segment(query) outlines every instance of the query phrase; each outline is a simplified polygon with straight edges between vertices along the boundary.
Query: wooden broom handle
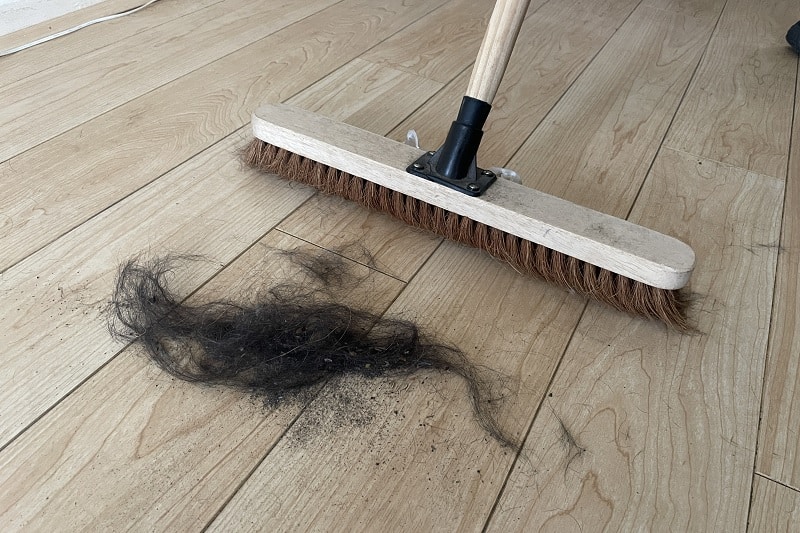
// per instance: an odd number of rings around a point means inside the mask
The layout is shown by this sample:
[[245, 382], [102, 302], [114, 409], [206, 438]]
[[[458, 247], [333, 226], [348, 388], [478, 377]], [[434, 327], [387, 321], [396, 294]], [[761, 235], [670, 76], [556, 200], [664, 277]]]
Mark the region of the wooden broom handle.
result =
[[466, 95], [485, 102], [491, 104], [494, 98], [503, 76], [527, 10], [530, 0], [497, 0], [493, 11], [472, 72]]

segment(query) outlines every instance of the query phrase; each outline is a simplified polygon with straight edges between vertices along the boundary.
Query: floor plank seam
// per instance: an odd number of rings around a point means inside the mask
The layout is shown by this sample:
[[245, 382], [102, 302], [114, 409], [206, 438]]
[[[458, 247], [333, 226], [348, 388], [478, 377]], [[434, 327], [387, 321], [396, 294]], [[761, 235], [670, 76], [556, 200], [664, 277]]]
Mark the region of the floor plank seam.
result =
[[[78, 56], [72, 57], [59, 62], [53, 63], [37, 71], [29, 73], [21, 78], [14, 79], [13, 82], [19, 81], [43, 71], [61, 65], [66, 62], [82, 56]], [[126, 39], [136, 36], [141, 33], [161, 26], [176, 19], [177, 18], [170, 18], [156, 24], [142, 28], [137, 31], [126, 36]], [[186, 11], [180, 14], [178, 18], [206, 9], [223, 1], [224, 0], [219, 0], [192, 10]], [[35, 48], [39, 46], [47, 45], [50, 41], [46, 41], [39, 44], [20, 50], [14, 54], [24, 52], [25, 50]], [[70, 33], [54, 39], [52, 39], [53, 43], [60, 41], [62, 37], [66, 37], [72, 33], [80, 34], [79, 32], [85, 28], [81, 28]], [[92, 49], [93, 52], [104, 49], [115, 44], [112, 41], [97, 48]], [[9, 49], [26, 45], [25, 42], [8, 47], [0, 46], [0, 49], [8, 48]], [[42, 38], [48, 37], [50, 35], [43, 35], [34, 39], [30, 40], [31, 43]], [[85, 24], [92, 21], [87, 20], [75, 25]], [[93, 20], [102, 17], [92, 17]], [[113, 15], [115, 13], [109, 13], [107, 16]], [[19, 31], [23, 32], [28, 28], [26, 28]], [[94, 22], [90, 24], [93, 25], [98, 22]], [[23, 39], [23, 41], [28, 41], [28, 39]], [[8, 35], [10, 36], [14, 34], [13, 33]], [[0, 86], [1, 89], [4, 86]]]
[[[114, 206], [124, 201], [132, 195], [148, 187], [150, 187], [165, 175], [189, 161], [199, 154], [228, 139], [231, 135], [235, 135], [241, 131], [242, 127], [238, 127], [230, 133], [195, 152], [184, 160], [175, 164], [145, 184], [121, 198], [117, 199], [68, 229], [24, 257], [5, 268], [0, 274], [4, 273], [15, 267], [23, 261], [29, 258], [75, 230], [110, 209]], [[39, 420], [50, 412], [65, 399], [115, 358], [119, 351], [115, 356], [104, 362], [87, 377], [79, 383], [64, 396], [58, 399], [54, 404], [50, 406], [30, 424], [13, 436], [13, 437], [6, 445], [16, 440], [19, 436], [23, 434]], [[204, 286], [220, 272], [218, 271], [195, 288], [186, 298], [189, 298]], [[245, 248], [245, 251], [258, 242], [257, 240]], [[140, 98], [152, 91], [149, 91], [137, 97]], [[71, 131], [81, 126], [77, 126], [67, 131]], [[223, 269], [228, 265], [225, 265], [221, 268]], [[245, 252], [241, 252], [237, 257]], [[314, 84], [310, 82], [309, 86]], [[414, 23], [417, 19], [410, 23]]]
[[221, 504], [214, 514], [210, 517], [207, 523], [201, 530], [201, 532], [206, 532], [235, 497], [238, 492], [244, 487], [247, 482], [261, 466], [271, 453], [283, 440], [291, 429], [306, 411], [309, 406], [319, 395], [327, 385], [327, 381], [322, 383], [296, 415], [281, 433], [279, 437], [274, 440], [272, 444], [263, 455], [259, 461], [256, 461], [250, 471], [244, 474], [235, 488], [225, 500]]
[[247, 125], [240, 127], [209, 145], [203, 148], [191, 156], [167, 169], [151, 180], [114, 201], [103, 207], [98, 211], [51, 239], [27, 255], [10, 264], [5, 268], [0, 269], [0, 276], [11, 270], [21, 263], [62, 239], [82, 226], [123, 202], [148, 187], [151, 187], [166, 175], [190, 161], [195, 157], [207, 150], [211, 149], [218, 144], [227, 140], [230, 136], [239, 134]]
[[[197, 155], [245, 128], [250, 127], [248, 122], [235, 127], [231, 132], [209, 145], [205, 146], [183, 161], [166, 170], [160, 175], [141, 187], [112, 203], [103, 207], [101, 210], [60, 234], [38, 248], [27, 256], [22, 258], [0, 271], [0, 275], [9, 270], [22, 261], [62, 238], [74, 230], [131, 195], [155, 182], [164, 175], [190, 160]], [[81, 127], [88, 122], [98, 119], [120, 107], [136, 101], [148, 95], [153, 92], [175, 83], [194, 72], [211, 64], [222, 60], [237, 51], [232, 51], [214, 60], [164, 84], [146, 91], [131, 99], [121, 103], [90, 119], [65, 131], [54, 137], [26, 149], [3, 161], [0, 164], [8, 163], [12, 164], [14, 158], [45, 144], [60, 136], [65, 135]], [[340, 4], [346, 0], [342, 0], [295, 21], [290, 24], [271, 33], [238, 49], [239, 50], [269, 37], [276, 33], [294, 25], [331, 7]], [[321, 80], [331, 75], [343, 67], [343, 65], [311, 82], [283, 100], [287, 101], [301, 93]], [[420, 19], [416, 19], [366, 50], [362, 54], [374, 48], [418, 21]], [[426, 16], [448, 4], [445, 3], [427, 12]]]
[[[365, 267], [375, 272], [379, 273], [405, 284], [409, 282], [402, 279], [388, 272], [381, 269], [379, 265], [372, 265], [367, 262], [361, 261], [347, 256], [339, 249], [329, 248], [295, 234], [288, 230], [281, 228], [279, 223], [275, 226], [274, 230], [303, 242], [334, 254], [347, 260], [352, 261]], [[299, 210], [315, 196], [313, 196], [306, 200], [288, 215], [284, 219], [286, 219]], [[351, 243], [343, 245], [345, 249], [349, 247]], [[351, 244], [358, 245], [357, 239]]]
[[519, 460], [524, 454], [525, 446], [532, 430], [537, 420], [551, 388], [555, 380], [565, 356], [578, 330], [578, 326], [583, 318], [589, 305], [587, 300], [583, 306], [574, 327], [554, 368], [547, 384], [543, 389], [543, 394], [541, 399], [532, 416], [529, 424], [520, 440], [520, 447], [515, 456], [508, 469], [491, 508], [480, 532], [486, 533], [495, 515], [498, 510], [511, 477]]
[[[473, 66], [465, 42], [475, 46], [483, 11], [466, 0], [380, 4], [378, 33], [363, 33], [361, 8], [375, 6], [370, 0], [327, 0], [330, 4], [269, 34], [293, 43], [274, 52], [267, 35], [218, 58], [153, 89], [136, 84], [120, 97], [123, 103], [62, 131], [5, 161], [0, 177], [16, 188], [9, 234], [20, 247], [0, 269], [9, 297], [3, 311], [9, 342], [9, 435], [0, 447], [4, 460], [0, 523], [45, 530], [68, 522], [80, 528], [191, 528], [204, 531], [253, 528], [534, 530], [571, 528], [731, 530], [790, 529], [800, 496], [793, 456], [793, 383], [782, 370], [794, 353], [795, 268], [796, 179], [800, 177], [800, 62], [780, 55], [779, 107], [768, 97], [754, 102], [768, 109], [760, 119], [752, 109], [697, 115], [698, 92], [721, 94], [729, 80], [707, 85], [725, 45], [751, 24], [781, 25], [775, 10], [791, 8], [791, 0], [758, 3], [759, 15], [746, 0], [672, 0], [651, 11], [651, 0], [608, 0], [602, 9], [580, 0], [568, 3], [588, 8], [586, 19], [556, 14], [558, 1], [534, 0], [549, 8], [530, 29], [568, 20], [585, 35], [531, 40], [537, 50], [572, 47], [582, 52], [553, 57], [543, 65], [537, 96], [526, 97], [528, 78], [514, 77], [510, 99], [537, 111], [518, 118], [506, 107], [497, 140], [521, 175], [536, 176], [551, 150], [568, 156], [560, 168], [572, 169], [572, 151], [592, 151], [583, 169], [551, 175], [570, 175], [578, 189], [592, 190], [594, 177], [631, 181], [614, 213], [682, 235], [694, 246], [703, 263], [694, 280], [707, 333], [702, 338], [662, 337], [647, 326], [515, 271], [503, 261], [434, 235], [402, 231], [405, 225], [369, 209], [336, 203], [314, 190], [255, 173], [239, 162], [239, 150], [248, 139], [249, 111], [268, 96], [403, 142], [407, 128], [417, 128], [432, 143], [452, 118], [446, 110]], [[466, 350], [468, 359], [513, 377], [507, 414], [520, 448], [495, 448], [464, 423], [462, 405], [449, 397], [457, 387], [434, 382], [407, 395], [399, 382], [375, 408], [379, 424], [299, 441], [337, 386], [329, 379], [318, 382], [300, 404], [268, 410], [247, 403], [248, 390], [218, 399], [185, 386], [141, 388], [161, 375], [136, 343], [116, 342], [104, 330], [109, 289], [121, 259], [193, 251], [201, 261], [181, 283], [178, 301], [202, 305], [218, 291], [236, 298], [247, 276], [259, 290], [301, 279], [269, 263], [271, 257], [310, 246], [342, 258], [369, 277], [354, 305], [388, 301], [375, 315], [419, 320], [421, 329]], [[758, 126], [751, 152], [736, 143], [708, 153], [735, 165], [696, 155], [710, 117], [727, 123]], [[167, 128], [125, 129], [123, 116], [146, 105], [176, 121]], [[651, 92], [635, 84], [622, 93], [600, 75], [605, 61], [647, 85], [672, 79]], [[598, 106], [597, 135], [554, 143], [593, 107]], [[295, 60], [309, 39], [325, 41], [308, 51], [304, 70], [268, 70], [266, 63]], [[447, 52], [404, 58], [406, 50], [423, 48], [410, 32]], [[356, 38], [339, 49], [326, 39], [339, 34], [333, 16]], [[579, 192], [578, 203], [608, 206], [617, 199]], [[582, 461], [561, 448], [574, 430]], [[445, 15], [461, 25], [455, 35], [436, 28]], [[651, 37], [661, 23], [677, 25], [664, 40]], [[64, 55], [82, 56], [87, 43], [72, 41]], [[670, 133], [682, 132], [692, 143], [665, 145]], [[639, 51], [634, 61], [618, 59], [622, 44]], [[541, 58], [520, 54], [528, 77]], [[119, 122], [123, 129], [104, 146], [101, 137]], [[745, 92], [762, 90], [755, 78], [744, 76]], [[109, 157], [117, 163], [95, 170], [89, 163]], [[24, 187], [54, 191], [26, 199]], [[764, 174], [755, 170], [759, 155], [770, 158]], [[201, 79], [230, 72], [217, 87]], [[191, 104], [194, 95], [216, 97], [207, 105]], [[35, 54], [28, 69], [47, 63], [45, 55]], [[641, 58], [659, 60], [658, 68], [642, 66]], [[184, 100], [193, 120], [179, 119]], [[781, 142], [760, 143], [771, 130]], [[191, 6], [177, 0], [170, 15]], [[681, 68], [660, 63], [678, 56]], [[523, 149], [531, 138], [542, 151]], [[608, 91], [609, 101], [588, 95]], [[287, 28], [317, 15], [301, 28]], [[594, 134], [594, 121], [581, 128]]]
[[[336, 68], [304, 87], [291, 94], [280, 102], [282, 103], [286, 103], [299, 95], [317, 83], [328, 77], [333, 75], [340, 70], [346, 67], [353, 59]], [[417, 23], [422, 17], [419, 19], [413, 20], [395, 32], [389, 35], [385, 38], [366, 49], [352, 59], [359, 58], [406, 29], [410, 26]], [[427, 17], [434, 13], [448, 4], [448, 2], [444, 2], [425, 14], [424, 17]], [[341, 0], [334, 5], [338, 5], [346, 0]]]
[[[783, 203], [781, 207], [781, 227], [778, 240], [779, 250], [779, 256], [775, 263], [773, 287], [773, 296], [770, 314], [770, 322], [765, 355], [764, 368], [761, 379], [762, 383], [761, 397], [759, 404], [758, 420], [756, 426], [756, 439], [754, 469], [754, 474], [770, 480], [796, 491], [800, 491], [800, 489], [783, 483], [757, 471], [758, 459], [762, 452], [761, 447], [762, 426], [764, 422], [764, 409], [766, 397], [768, 393], [766, 383], [775, 333], [774, 328], [780, 327], [780, 323], [775, 319], [777, 312], [776, 305], [778, 301], [777, 295], [779, 276], [779, 270], [781, 263], [780, 245], [783, 241], [783, 237], [785, 229], [783, 223], [786, 211], [787, 196], [784, 189], [783, 196]], [[795, 145], [798, 140], [795, 136], [795, 119], [798, 115], [798, 103], [796, 98], [793, 103], [789, 142], [789, 154], [787, 158], [786, 177], [788, 181], [791, 177], [791, 167]], [[795, 79], [795, 95], [799, 94], [800, 76], [800, 58], [798, 58]], [[751, 483], [751, 508], [755, 489]], [[750, 511], [748, 509], [748, 524]]]
[[519, 152], [526, 144], [536, 131], [548, 118], [570, 91], [574, 85], [576, 85], [590, 66], [608, 45], [613, 38], [642, 4], [645, 0], [641, 0], [628, 14], [625, 18], [609, 36], [606, 40], [588, 60], [580, 71], [568, 86], [564, 87], [559, 96], [542, 116], [541, 120], [535, 124], [532, 124], [528, 135], [520, 141], [517, 147], [503, 164], [507, 164], [515, 158]]
[[727, 6], [727, 0], [720, 11], [714, 26], [709, 33], [708, 37], [691, 75], [675, 108], [668, 124], [663, 133], [662, 137], [645, 174], [645, 178], [642, 180], [625, 217], [629, 219], [645, 186], [652, 171], [654, 165], [662, 150], [669, 148], [664, 146], [664, 143], [671, 131], [677, 117], [693, 84], [698, 71], [703, 63], [707, 53], [709, 45], [713, 38]]
[[2, 453], [27, 432], [52, 412], [65, 401], [74, 393], [98, 374], [120, 355], [128, 349], [131, 345], [130, 344], [121, 348], [107, 360], [82, 380], [70, 389], [33, 419], [23, 428], [13, 435], [4, 443], [0, 443], [0, 453]]
[[[60, 136], [77, 129], [90, 122], [106, 115], [122, 107], [147, 96], [156, 91], [163, 90], [171, 85], [175, 84], [200, 70], [205, 69], [214, 64], [222, 62], [230, 56], [273, 36], [278, 32], [285, 31], [313, 16], [344, 2], [346, 0], [340, 0], [296, 20], [265, 35], [213, 59], [205, 63], [200, 64], [175, 78], [148, 89], [127, 100], [119, 102], [100, 113], [70, 128], [25, 149], [1, 161], [0, 164], [11, 161], [15, 158]], [[247, 124], [240, 124], [234, 128], [239, 129]]]
[[[391, 131], [387, 135], [403, 133], [396, 131], [400, 126], [408, 121], [417, 113], [422, 109], [426, 108], [430, 102], [436, 98], [440, 94], [446, 91], [449, 87], [451, 83], [453, 83], [466, 73], [467, 71], [471, 71], [474, 65], [473, 61], [463, 69], [456, 74], [448, 83], [444, 84], [428, 98], [414, 109], [405, 115]], [[419, 138], [421, 149], [426, 149], [426, 145]], [[431, 149], [433, 149], [433, 145], [428, 145]], [[443, 139], [438, 141], [443, 142]]]

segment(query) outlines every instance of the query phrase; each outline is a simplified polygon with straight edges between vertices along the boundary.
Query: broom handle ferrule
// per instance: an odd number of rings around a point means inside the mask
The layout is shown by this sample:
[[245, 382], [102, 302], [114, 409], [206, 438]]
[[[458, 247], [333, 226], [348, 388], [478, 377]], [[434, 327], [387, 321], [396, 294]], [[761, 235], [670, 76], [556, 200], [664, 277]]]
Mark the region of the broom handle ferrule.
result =
[[473, 69], [467, 90], [466, 96], [491, 104], [494, 98], [503, 76], [527, 10], [530, 0], [497, 0], [493, 11]]

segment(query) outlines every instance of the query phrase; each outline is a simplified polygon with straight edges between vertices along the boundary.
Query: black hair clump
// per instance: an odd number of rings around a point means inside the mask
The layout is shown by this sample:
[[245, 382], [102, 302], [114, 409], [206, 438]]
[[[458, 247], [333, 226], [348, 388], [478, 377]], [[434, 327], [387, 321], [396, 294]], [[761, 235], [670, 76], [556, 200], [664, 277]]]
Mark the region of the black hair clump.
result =
[[336, 376], [355, 374], [370, 377], [412, 373], [424, 369], [436, 369], [456, 373], [466, 380], [477, 420], [487, 432], [505, 446], [518, 447], [518, 443], [500, 427], [496, 415], [500, 402], [494, 391], [497, 387], [487, 376], [492, 373], [472, 365], [459, 348], [432, 340], [412, 321], [386, 317], [334, 301], [333, 294], [353, 288], [348, 285], [352, 278], [343, 258], [330, 252], [315, 254], [300, 250], [283, 251], [305, 274], [300, 281], [279, 283], [263, 291], [246, 304], [223, 300], [201, 303], [188, 303], [170, 291], [168, 279], [180, 264], [197, 258], [185, 256], [168, 256], [149, 260], [131, 259], [120, 267], [108, 313], [109, 330], [116, 339], [140, 344], [155, 363], [171, 375], [190, 382], [229, 386], [254, 392], [272, 406], [301, 396], [313, 386]]

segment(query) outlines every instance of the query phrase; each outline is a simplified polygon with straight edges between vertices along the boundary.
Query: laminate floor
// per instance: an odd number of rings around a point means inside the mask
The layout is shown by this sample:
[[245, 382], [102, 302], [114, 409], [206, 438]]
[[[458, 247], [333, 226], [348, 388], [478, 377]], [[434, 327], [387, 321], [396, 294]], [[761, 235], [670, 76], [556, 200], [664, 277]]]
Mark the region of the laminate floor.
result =
[[[789, 26], [800, 17], [796, 0], [533, 0], [489, 121], [479, 157], [482, 165], [512, 167], [529, 186], [677, 237], [693, 246], [698, 262], [690, 284], [693, 333], [683, 334], [618, 312], [517, 272], [502, 262], [334, 197], [242, 167], [237, 152], [249, 142], [249, 115], [262, 102], [285, 102], [400, 141], [415, 128], [425, 149], [438, 147], [461, 100], [493, 3], [464, 0], [319, 0], [275, 2], [161, 0], [138, 14], [109, 21], [0, 60], [0, 524], [4, 531], [600, 531], [800, 531], [800, 134], [798, 57], [783, 41]], [[245, 392], [178, 381], [155, 368], [140, 348], [110, 338], [105, 314], [120, 263], [131, 257], [174, 253], [204, 256], [176, 270], [173, 289], [194, 301], [242, 297], [301, 275], [282, 252], [294, 249], [343, 257], [361, 282], [342, 298], [381, 314], [408, 318], [463, 350], [470, 361], [503, 377], [505, 389], [499, 421], [523, 445], [519, 451], [504, 447], [475, 422], [464, 381], [449, 372], [428, 371], [373, 379], [353, 377], [321, 383], [301, 402], [269, 407]], [[0, 39], [1, 50], [94, 15], [130, 7], [131, 2], [111, 0]]]

